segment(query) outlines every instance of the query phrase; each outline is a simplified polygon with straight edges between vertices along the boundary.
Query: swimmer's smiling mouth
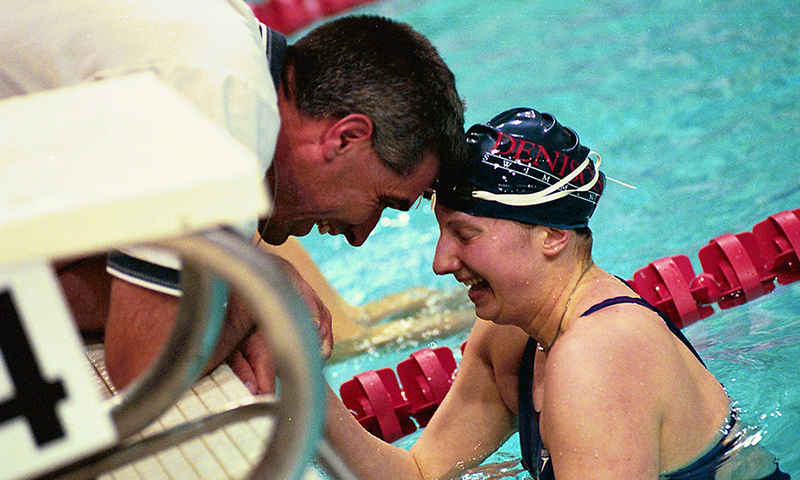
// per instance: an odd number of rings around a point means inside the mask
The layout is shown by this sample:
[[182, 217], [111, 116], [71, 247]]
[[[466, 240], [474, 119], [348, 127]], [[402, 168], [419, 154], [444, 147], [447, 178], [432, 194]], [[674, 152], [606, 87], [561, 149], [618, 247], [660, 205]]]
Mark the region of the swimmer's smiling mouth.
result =
[[481, 278], [469, 278], [471, 279], [460, 280], [463, 284], [470, 288], [470, 290], [480, 288], [484, 288], [488, 287], [488, 282]]
[[468, 287], [468, 297], [476, 306], [480, 303], [482, 303], [484, 298], [491, 292], [491, 288], [487, 280], [478, 277], [466, 278], [468, 279], [459, 280], [461, 283]]

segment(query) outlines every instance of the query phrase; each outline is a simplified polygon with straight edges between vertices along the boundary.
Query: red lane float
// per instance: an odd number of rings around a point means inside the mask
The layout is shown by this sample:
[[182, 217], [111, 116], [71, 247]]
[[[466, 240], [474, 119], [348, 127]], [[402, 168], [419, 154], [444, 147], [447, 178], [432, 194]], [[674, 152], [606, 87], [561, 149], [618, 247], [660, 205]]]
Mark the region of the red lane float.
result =
[[698, 255], [704, 271], [712, 275], [721, 289], [721, 296], [718, 302], [720, 308], [725, 309], [737, 306], [771, 292], [775, 287], [774, 282], [776, 275], [767, 271], [754, 236], [750, 231], [737, 234], [725, 234], [714, 239], [699, 251]]
[[800, 262], [798, 258], [800, 251], [800, 208], [792, 211], [785, 211], [771, 216], [754, 226], [753, 233], [761, 249], [767, 270], [776, 274], [778, 283], [783, 285], [800, 280]]
[[249, 3], [257, 19], [269, 27], [285, 35], [289, 35], [307, 26], [324, 17], [335, 15], [364, 4], [373, 2], [376, 0], [269, 0], [257, 3]]
[[357, 375], [342, 384], [339, 392], [343, 402], [363, 427], [374, 435], [388, 442], [392, 442], [415, 431], [418, 425], [424, 428], [448, 391], [454, 378], [456, 363], [452, 351], [447, 347], [439, 347], [435, 349], [425, 348], [411, 354], [408, 359], [398, 363], [397, 370], [403, 386], [403, 391], [399, 387], [397, 378], [391, 369], [370, 370]]
[[636, 292], [662, 310], [681, 328], [713, 313], [710, 304], [717, 303], [722, 310], [745, 303], [773, 291], [775, 287], [775, 280], [782, 285], [800, 280], [800, 262], [797, 257], [800, 250], [800, 208], [778, 213], [755, 225], [752, 231], [733, 234], [728, 233], [713, 239], [699, 251], [698, 255], [703, 272], [696, 276], [687, 257], [679, 256], [660, 259], [637, 271], [630, 283]]
[[353, 414], [362, 426], [372, 434], [388, 442], [392, 442], [415, 431], [417, 427], [411, 419], [411, 404], [407, 401], [403, 392], [401, 391], [394, 373], [391, 369], [384, 369], [367, 371], [357, 375], [352, 379], [342, 384], [340, 388], [340, 395], [344, 404]]
[[657, 260], [634, 273], [633, 280], [629, 282], [634, 290], [645, 299], [666, 314], [681, 328], [713, 314], [713, 307], [698, 304], [701, 298], [707, 298], [719, 294], [711, 286], [717, 286], [714, 282], [710, 282], [706, 279], [695, 282], [695, 274], [688, 256], [681, 255]]
[[[722, 235], [713, 239], [697, 253], [703, 270], [697, 276], [688, 257], [681, 255], [659, 259], [636, 271], [629, 283], [636, 292], [670, 317], [680, 329], [713, 314], [712, 304], [717, 303], [722, 310], [753, 300], [774, 290], [776, 281], [782, 285], [800, 280], [800, 208], [778, 213], [755, 225], [752, 232]], [[413, 353], [396, 367], [403, 387], [402, 390], [392, 369], [363, 372], [341, 386], [340, 394], [344, 403], [363, 426], [377, 437], [392, 442], [426, 425], [452, 385], [457, 366], [451, 350], [447, 346], [434, 349], [425, 348]], [[460, 346], [462, 355], [466, 342]]]
[[417, 422], [420, 427], [426, 426], [438, 406], [443, 400], [454, 380], [454, 373], [457, 367], [452, 351], [447, 347], [440, 347], [435, 349], [425, 348], [411, 354], [409, 358], [399, 363], [397, 367], [397, 374], [403, 386], [403, 390], [412, 407], [411, 415]]

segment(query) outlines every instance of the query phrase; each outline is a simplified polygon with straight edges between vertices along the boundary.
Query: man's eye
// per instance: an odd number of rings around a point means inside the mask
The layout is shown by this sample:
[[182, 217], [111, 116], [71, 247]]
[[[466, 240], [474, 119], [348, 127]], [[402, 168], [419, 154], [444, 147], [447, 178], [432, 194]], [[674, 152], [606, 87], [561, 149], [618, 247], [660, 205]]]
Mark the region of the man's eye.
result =
[[474, 231], [470, 230], [460, 230], [456, 232], [456, 236], [463, 242], [467, 242], [471, 240], [475, 237], [476, 233]]

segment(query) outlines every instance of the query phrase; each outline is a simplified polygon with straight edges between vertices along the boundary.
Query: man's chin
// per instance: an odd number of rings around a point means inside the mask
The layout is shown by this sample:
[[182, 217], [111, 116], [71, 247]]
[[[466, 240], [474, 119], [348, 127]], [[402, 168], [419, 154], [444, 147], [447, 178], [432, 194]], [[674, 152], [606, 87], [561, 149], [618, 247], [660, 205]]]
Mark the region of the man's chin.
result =
[[315, 222], [302, 222], [304, 223], [296, 224], [291, 230], [290, 235], [297, 237], [307, 236], [315, 226]]
[[272, 245], [280, 245], [286, 242], [289, 236], [301, 237], [309, 234], [315, 225], [312, 221], [307, 223], [296, 224], [290, 229], [281, 228], [277, 225], [270, 224], [268, 228], [264, 228], [263, 223], [260, 223], [259, 229], [261, 238], [266, 242]]
[[274, 228], [265, 228], [266, 222], [261, 221], [259, 224], [259, 233], [262, 240], [271, 245], [275, 245], [276, 246], [285, 243], [288, 238], [289, 234], [281, 230]]

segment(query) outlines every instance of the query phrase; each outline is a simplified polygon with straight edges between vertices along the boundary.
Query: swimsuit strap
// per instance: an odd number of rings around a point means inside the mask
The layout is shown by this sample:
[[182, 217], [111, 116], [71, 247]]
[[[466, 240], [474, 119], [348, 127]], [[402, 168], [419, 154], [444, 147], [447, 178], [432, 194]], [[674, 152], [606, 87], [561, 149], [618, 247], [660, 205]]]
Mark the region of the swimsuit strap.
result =
[[604, 308], [615, 305], [625, 303], [632, 303], [640, 305], [655, 311], [658, 313], [660, 312], [648, 302], [640, 297], [622, 296], [615, 297], [606, 299], [594, 305], [588, 309], [582, 314], [579, 316], [584, 317]]
[[651, 310], [660, 316], [670, 330], [693, 354], [701, 364], [705, 365], [701, 358], [690, 342], [672, 320], [661, 311], [646, 300], [640, 297], [623, 296], [619, 296], [606, 299], [594, 305], [584, 312], [580, 317], [584, 317], [610, 306], [626, 303], [636, 304], [642, 306]]
[[536, 470], [537, 451], [541, 440], [539, 435], [538, 414], [535, 410], [533, 403], [532, 387], [534, 368], [534, 360], [537, 342], [533, 338], [529, 338], [524, 351], [518, 373], [519, 423], [519, 431], [522, 466], [532, 473]]

